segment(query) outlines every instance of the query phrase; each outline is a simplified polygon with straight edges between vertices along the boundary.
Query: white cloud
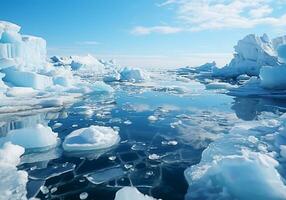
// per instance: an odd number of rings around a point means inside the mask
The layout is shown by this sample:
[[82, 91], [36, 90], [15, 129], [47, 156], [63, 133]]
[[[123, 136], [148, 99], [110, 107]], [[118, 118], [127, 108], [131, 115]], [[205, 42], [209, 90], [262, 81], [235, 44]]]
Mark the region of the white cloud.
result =
[[[281, 5], [286, 4], [286, 0], [167, 0], [157, 6], [164, 7], [169, 7], [175, 10], [177, 20], [176, 21], [178, 25], [171, 31], [165, 31], [169, 33], [176, 33], [182, 31], [199, 31], [215, 29], [238, 28], [251, 28], [260, 25], [268, 25], [278, 27], [286, 26], [286, 13], [279, 16], [274, 16], [275, 9], [281, 8]], [[143, 34], [149, 34], [154, 32], [163, 33], [165, 32], [157, 30], [155, 27], [137, 27], [136, 32]]]
[[75, 43], [78, 45], [96, 45], [101, 44], [99, 42], [95, 41], [82, 41]]
[[177, 33], [181, 31], [182, 31], [181, 28], [174, 27], [168, 26], [157, 26], [147, 27], [141, 26], [137, 26], [132, 29], [131, 33], [137, 35], [147, 35], [153, 33], [168, 34]]

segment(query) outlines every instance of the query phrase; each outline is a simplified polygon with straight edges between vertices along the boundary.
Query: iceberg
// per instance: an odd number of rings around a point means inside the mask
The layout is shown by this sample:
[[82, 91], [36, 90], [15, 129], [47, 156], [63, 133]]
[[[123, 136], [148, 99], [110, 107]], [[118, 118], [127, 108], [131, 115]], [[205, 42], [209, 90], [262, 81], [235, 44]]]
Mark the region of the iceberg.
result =
[[144, 81], [148, 79], [149, 79], [149, 75], [141, 69], [140, 68], [136, 68], [124, 67], [120, 72], [120, 80], [122, 81], [135, 82], [135, 83]]
[[100, 74], [102, 74], [104, 70], [104, 65], [101, 63], [95, 58], [91, 55], [89, 54], [86, 56], [71, 56], [71, 60], [72, 60], [70, 65], [72, 69], [72, 70], [86, 72], [94, 72]]
[[100, 150], [109, 148], [115, 145], [120, 141], [120, 137], [117, 131], [109, 127], [99, 126], [91, 126], [87, 128], [82, 128], [74, 131], [67, 136], [66, 137], [63, 143], [63, 146], [64, 150], [69, 152], [76, 151], [77, 151]]
[[123, 188], [117, 191], [114, 200], [156, 200], [156, 199], [147, 195], [140, 193], [136, 187], [123, 187]]
[[23, 147], [27, 150], [36, 151], [41, 151], [50, 149], [56, 146], [58, 142], [58, 140], [57, 133], [54, 133], [50, 127], [43, 126], [42, 124], [38, 124], [33, 127], [24, 128], [20, 129], [16, 129], [9, 132], [8, 133], [6, 137], [0, 138], [0, 143], [10, 142], [16, 145], [22, 146]]
[[28, 173], [22, 170], [17, 170], [17, 166], [20, 162], [20, 157], [24, 152], [24, 148], [20, 146], [11, 144], [12, 143], [8, 142], [1, 147], [0, 152], [0, 191], [1, 195], [0, 199], [10, 200], [19, 199], [23, 200], [27, 199], [26, 197], [27, 193], [26, 189], [26, 185], [28, 181]]
[[274, 48], [271, 41], [266, 34], [260, 37], [253, 34], [250, 34], [238, 42], [238, 44], [234, 47], [235, 51], [234, 57], [229, 64], [222, 68], [213, 67], [213, 76], [217, 77], [234, 78], [244, 74], [251, 76], [259, 76], [260, 68], [263, 66], [274, 66], [279, 64], [277, 53]]
[[0, 69], [10, 67], [4, 64], [8, 62], [2, 62], [5, 61], [14, 62], [34, 69], [44, 65], [46, 62], [46, 41], [39, 37], [24, 35], [19, 34], [21, 27], [15, 24], [9, 23], [11, 22], [0, 21], [0, 58], [1, 64]]

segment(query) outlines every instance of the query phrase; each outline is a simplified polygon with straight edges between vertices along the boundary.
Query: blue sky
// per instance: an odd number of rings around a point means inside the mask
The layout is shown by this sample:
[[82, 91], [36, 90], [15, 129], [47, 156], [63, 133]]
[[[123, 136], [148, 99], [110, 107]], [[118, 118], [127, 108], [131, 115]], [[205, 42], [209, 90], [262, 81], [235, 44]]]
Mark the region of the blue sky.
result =
[[85, 54], [90, 53], [104, 59], [115, 58], [121, 65], [133, 65], [146, 67], [151, 66], [171, 66], [196, 65], [209, 61], [216, 60], [221, 66], [230, 60], [235, 43], [249, 33], [262, 34], [266, 32], [270, 37], [274, 37], [286, 34], [286, 0], [280, 0], [160, 0], [1, 0], [1, 6], [0, 19], [10, 21], [22, 26], [22, 33], [40, 36], [47, 40], [49, 55], [59, 54], [64, 55]]

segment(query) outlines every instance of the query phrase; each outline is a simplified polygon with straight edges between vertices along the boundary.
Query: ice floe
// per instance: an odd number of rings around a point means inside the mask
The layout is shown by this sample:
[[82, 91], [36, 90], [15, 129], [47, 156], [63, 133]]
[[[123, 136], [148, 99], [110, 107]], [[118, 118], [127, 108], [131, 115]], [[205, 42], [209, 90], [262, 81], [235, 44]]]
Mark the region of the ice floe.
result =
[[120, 138], [117, 131], [109, 127], [97, 126], [89, 126], [91, 127], [79, 129], [75, 131], [74, 131], [67, 136], [66, 137], [63, 143], [63, 147], [65, 151], [80, 151], [93, 150], [97, 150], [106, 149], [115, 145], [120, 141]]
[[20, 146], [16, 145], [14, 145], [8, 142], [3, 145], [0, 150], [0, 189], [1, 195], [0, 199], [10, 200], [19, 199], [23, 200], [27, 199], [26, 196], [27, 193], [26, 188], [26, 184], [28, 180], [28, 173], [22, 170], [17, 170], [17, 166], [20, 162], [20, 157], [24, 152], [24, 148]]

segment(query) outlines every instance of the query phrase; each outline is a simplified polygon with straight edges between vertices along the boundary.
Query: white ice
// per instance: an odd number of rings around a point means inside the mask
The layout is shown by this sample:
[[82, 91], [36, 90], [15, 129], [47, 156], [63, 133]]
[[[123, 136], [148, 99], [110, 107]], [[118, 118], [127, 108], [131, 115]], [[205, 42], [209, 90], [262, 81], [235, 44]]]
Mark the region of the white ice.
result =
[[156, 200], [156, 199], [147, 195], [140, 193], [136, 187], [123, 187], [123, 188], [117, 191], [114, 200]]
[[50, 149], [56, 146], [58, 141], [57, 133], [54, 133], [50, 127], [45, 126], [41, 124], [34, 125], [36, 126], [25, 128], [12, 130], [8, 133], [6, 137], [4, 137], [0, 138], [0, 141], [2, 144], [6, 142], [10, 142], [16, 145], [22, 146], [26, 149], [39, 150], [39, 151], [46, 150]]
[[25, 171], [19, 170], [18, 171], [16, 166], [20, 163], [20, 157], [24, 152], [24, 148], [21, 147], [17, 145], [14, 145], [10, 143], [6, 143], [1, 147], [0, 152], [0, 195], [1, 193], [0, 199], [3, 200], [13, 200], [17, 199], [22, 200], [28, 199], [26, 197], [27, 192], [26, 191], [26, 184], [28, 181], [28, 175]]
[[109, 148], [115, 145], [120, 141], [120, 137], [119, 136], [118, 131], [115, 130], [109, 127], [99, 126], [91, 126], [87, 128], [82, 128], [74, 131], [67, 136], [66, 137], [63, 143], [63, 147], [65, 151], [78, 151], [95, 150], [99, 150]]

